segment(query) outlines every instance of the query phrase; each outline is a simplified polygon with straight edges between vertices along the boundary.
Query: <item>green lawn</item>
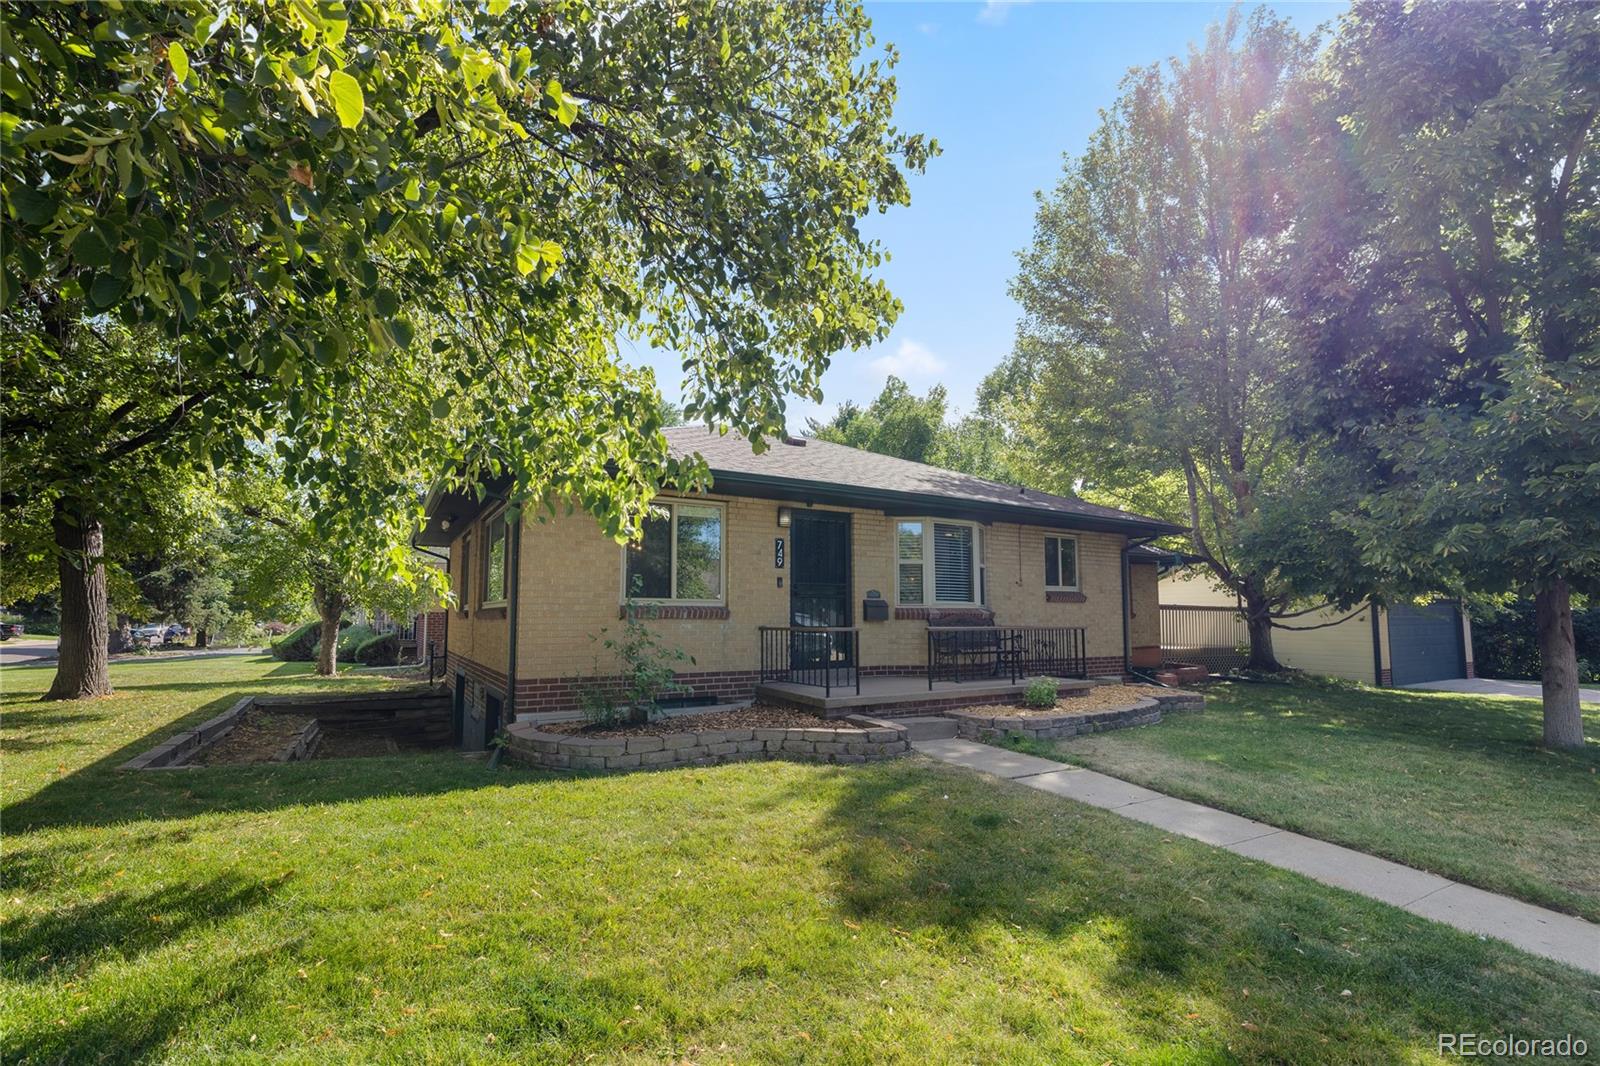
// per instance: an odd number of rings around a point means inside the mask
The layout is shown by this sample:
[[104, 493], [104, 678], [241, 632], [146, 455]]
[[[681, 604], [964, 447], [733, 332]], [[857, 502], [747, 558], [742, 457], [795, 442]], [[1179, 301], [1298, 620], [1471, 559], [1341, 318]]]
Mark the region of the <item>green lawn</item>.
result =
[[114, 765], [246, 691], [322, 685], [281, 664], [256, 658], [114, 666], [119, 695], [100, 703], [36, 704], [48, 670], [4, 672], [5, 850], [0, 985], [4, 1062], [289, 1059], [295, 1061], [1071, 1062], [1432, 1062], [1437, 1031], [1600, 1034], [1600, 997], [1593, 978], [1115, 816], [916, 758], [870, 767], [753, 764], [607, 777], [566, 777], [487, 767], [451, 754], [125, 775]]
[[[1206, 710], [1171, 714], [1158, 726], [1026, 746], [1026, 750], [1090, 767], [1157, 789], [1588, 918], [1600, 921], [1600, 748], [1592, 740], [1582, 753], [1553, 753], [1540, 748], [1540, 708], [1537, 701], [1306, 682], [1292, 685], [1221, 683], [1206, 687]], [[1600, 712], [1586, 707], [1587, 733], [1600, 738]]]

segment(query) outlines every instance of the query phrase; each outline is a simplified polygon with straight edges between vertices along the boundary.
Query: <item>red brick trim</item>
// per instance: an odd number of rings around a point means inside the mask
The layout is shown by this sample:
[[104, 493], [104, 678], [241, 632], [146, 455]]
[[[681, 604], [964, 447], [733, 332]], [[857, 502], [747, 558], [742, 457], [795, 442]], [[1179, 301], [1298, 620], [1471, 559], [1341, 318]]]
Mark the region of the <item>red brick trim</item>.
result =
[[[727, 620], [732, 616], [729, 607], [710, 605], [638, 604], [634, 606], [631, 612], [634, 617], [647, 621], [662, 620]], [[629, 617], [630, 610], [628, 605], [619, 606], [619, 618]]]
[[503, 694], [507, 690], [506, 677], [504, 673], [468, 658], [456, 652], [449, 652], [446, 657], [446, 672], [449, 683], [453, 685], [454, 675], [458, 672], [465, 673], [469, 679], [487, 686]]
[[1468, 660], [1465, 665], [1464, 673], [1466, 678], [1471, 679], [1476, 678], [1475, 665], [1474, 661]]
[[1046, 590], [1046, 602], [1053, 603], [1086, 603], [1086, 597], [1083, 593], [1074, 591], [1052, 590]]
[[[519, 714], [574, 710], [580, 708], [582, 694], [586, 689], [599, 688], [620, 696], [623, 688], [622, 677], [611, 676], [519, 678], [517, 683], [516, 707]], [[675, 695], [694, 697], [712, 697], [719, 703], [753, 698], [759, 675], [758, 670], [745, 671], [715, 671], [678, 673], [675, 678], [689, 690]]]
[[1393, 683], [1391, 669], [1382, 669], [1380, 676], [1380, 687], [1392, 687]]

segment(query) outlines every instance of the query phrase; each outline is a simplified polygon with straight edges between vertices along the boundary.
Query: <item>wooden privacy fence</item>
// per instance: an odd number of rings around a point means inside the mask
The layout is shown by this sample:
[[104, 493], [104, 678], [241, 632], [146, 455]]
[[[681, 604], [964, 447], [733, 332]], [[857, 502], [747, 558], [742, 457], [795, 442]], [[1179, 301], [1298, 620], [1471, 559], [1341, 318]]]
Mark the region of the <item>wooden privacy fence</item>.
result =
[[1161, 643], [1164, 659], [1196, 663], [1207, 667], [1215, 673], [1244, 667], [1248, 661], [1250, 645], [1247, 625], [1242, 614], [1234, 607], [1210, 606], [1161, 605], [1160, 610]]

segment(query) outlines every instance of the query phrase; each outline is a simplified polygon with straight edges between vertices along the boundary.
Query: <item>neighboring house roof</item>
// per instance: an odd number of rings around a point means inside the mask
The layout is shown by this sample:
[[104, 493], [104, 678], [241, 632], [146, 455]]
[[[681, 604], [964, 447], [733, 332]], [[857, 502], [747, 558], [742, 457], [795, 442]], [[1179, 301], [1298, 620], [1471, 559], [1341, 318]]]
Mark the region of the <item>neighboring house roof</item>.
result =
[[[1151, 536], [1184, 532], [1184, 528], [1165, 521], [1066, 497], [810, 438], [774, 438], [764, 453], [756, 454], [747, 440], [734, 432], [719, 433], [702, 426], [680, 426], [664, 430], [671, 452], [682, 459], [697, 453], [704, 457], [713, 477], [712, 492], [876, 509], [892, 515], [954, 517]], [[450, 529], [466, 524], [484, 505], [469, 494], [433, 492], [425, 503], [429, 523], [416, 544], [442, 546], [453, 540]]]
[[718, 433], [703, 426], [680, 426], [664, 431], [673, 454], [684, 458], [698, 451], [712, 472], [715, 491], [880, 508], [892, 513], [971, 516], [1070, 527], [1121, 531], [1136, 535], [1182, 532], [1182, 527], [1156, 519], [1057, 495], [810, 438], [772, 439], [766, 452], [754, 454], [748, 441], [737, 433]]

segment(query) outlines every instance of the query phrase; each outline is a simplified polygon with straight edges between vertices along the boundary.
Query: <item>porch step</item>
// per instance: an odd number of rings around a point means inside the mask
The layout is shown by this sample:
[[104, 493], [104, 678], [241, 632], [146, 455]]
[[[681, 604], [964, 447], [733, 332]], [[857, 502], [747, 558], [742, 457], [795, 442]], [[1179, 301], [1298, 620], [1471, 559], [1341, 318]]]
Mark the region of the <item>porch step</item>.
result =
[[954, 738], [957, 734], [957, 724], [954, 719], [939, 715], [897, 717], [893, 720], [907, 729], [909, 740], [916, 741]]

